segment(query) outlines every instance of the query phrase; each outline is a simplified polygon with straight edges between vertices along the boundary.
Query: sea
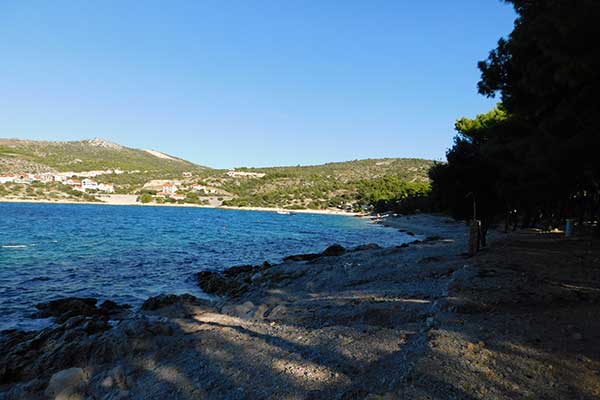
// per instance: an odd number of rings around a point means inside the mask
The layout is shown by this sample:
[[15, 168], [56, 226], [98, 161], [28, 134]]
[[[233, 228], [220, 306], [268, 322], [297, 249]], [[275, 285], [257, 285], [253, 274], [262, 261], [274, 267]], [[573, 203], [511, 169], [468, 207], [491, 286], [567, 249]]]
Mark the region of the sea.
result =
[[221, 270], [236, 265], [280, 262], [286, 255], [318, 252], [335, 243], [348, 247], [369, 243], [376, 243], [385, 247], [399, 245], [415, 239], [394, 229], [371, 223], [368, 219], [348, 216], [300, 213], [286, 215], [270, 212], [178, 207], [154, 207], [77, 204], [0, 203], [0, 330], [12, 329], [35, 330], [51, 324], [51, 320], [31, 319], [36, 304], [69, 296], [90, 297], [138, 306], [149, 297], [164, 293], [189, 293], [201, 297], [209, 297], [196, 286], [195, 273], [204, 270]]

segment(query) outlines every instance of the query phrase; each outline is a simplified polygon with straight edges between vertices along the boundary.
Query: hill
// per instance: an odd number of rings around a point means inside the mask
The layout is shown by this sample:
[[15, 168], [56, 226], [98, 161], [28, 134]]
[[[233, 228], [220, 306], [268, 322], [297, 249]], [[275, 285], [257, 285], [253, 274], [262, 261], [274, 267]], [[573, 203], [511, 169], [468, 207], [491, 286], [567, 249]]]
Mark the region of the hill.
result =
[[[133, 149], [99, 138], [91, 140], [56, 142], [9, 139], [0, 139], [0, 174], [42, 173], [49, 172], [66, 175], [91, 176], [99, 183], [114, 184], [115, 193], [140, 195], [143, 202], [193, 203], [242, 207], [275, 207], [293, 209], [320, 209], [331, 208], [355, 210], [373, 206], [377, 209], [392, 208], [399, 200], [420, 198], [429, 191], [428, 171], [434, 162], [428, 160], [395, 158], [359, 160], [329, 163], [321, 165], [259, 168], [238, 168], [234, 170], [213, 169], [195, 164], [177, 157], [153, 150]], [[0, 186], [0, 197], [36, 199], [76, 199], [93, 201], [97, 195], [94, 191], [77, 192], [75, 186], [57, 182], [11, 182]], [[177, 186], [177, 196], [165, 196], [160, 193], [163, 184], [170, 181]], [[92, 170], [94, 175], [84, 175]]]
[[202, 182], [213, 187], [218, 187], [235, 195], [234, 199], [226, 201], [225, 205], [245, 207], [279, 207], [293, 209], [313, 209], [338, 208], [355, 210], [363, 206], [379, 204], [381, 208], [386, 208], [390, 202], [408, 197], [417, 197], [429, 191], [428, 171], [434, 163], [428, 160], [416, 159], [386, 158], [348, 161], [309, 166], [258, 168], [239, 168], [234, 172], [251, 175], [232, 176], [226, 175], [215, 176], [213, 172]]
[[194, 164], [188, 161], [151, 150], [144, 150], [125, 147], [100, 138], [90, 140], [59, 142], [25, 140], [13, 139], [0, 139], [0, 171], [17, 173], [25, 170], [29, 172], [61, 172], [70, 171], [79, 172], [83, 171], [117, 169], [128, 171], [143, 171], [147, 173], [172, 174], [179, 174], [185, 171], [198, 171], [206, 168]]

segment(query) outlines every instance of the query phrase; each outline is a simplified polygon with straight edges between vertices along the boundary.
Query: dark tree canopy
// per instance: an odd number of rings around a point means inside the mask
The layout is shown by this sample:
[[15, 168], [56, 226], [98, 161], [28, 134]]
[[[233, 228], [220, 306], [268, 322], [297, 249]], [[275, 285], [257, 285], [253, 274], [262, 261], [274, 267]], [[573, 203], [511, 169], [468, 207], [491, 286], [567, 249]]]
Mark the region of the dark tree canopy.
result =
[[517, 208], [527, 222], [540, 216], [557, 221], [566, 216], [595, 217], [599, 205], [600, 163], [600, 104], [596, 97], [600, 92], [600, 47], [596, 44], [600, 35], [600, 0], [510, 0], [518, 15], [513, 31], [505, 38], [500, 39], [497, 48], [491, 51], [487, 60], [480, 62], [481, 78], [478, 87], [481, 94], [491, 97], [499, 96], [502, 102], [497, 109], [473, 119], [460, 119], [455, 126], [458, 132], [454, 145], [447, 153], [448, 163], [436, 166], [431, 172], [433, 197], [457, 216], [468, 217], [470, 202], [465, 196], [471, 192], [478, 197], [482, 216], [489, 217]]
[[526, 155], [551, 175], [552, 184], [557, 184], [568, 193], [597, 184], [597, 179], [600, 174], [600, 157], [596, 154], [600, 141], [600, 102], [596, 98], [600, 92], [600, 46], [596, 43], [600, 35], [600, 1], [594, 0], [511, 0], [518, 14], [514, 29], [507, 39], [501, 39], [486, 61], [478, 63], [483, 75], [479, 85], [479, 92], [490, 97], [500, 93], [503, 106], [510, 114], [528, 124], [529, 128], [523, 134], [530, 143], [523, 143], [531, 147]]

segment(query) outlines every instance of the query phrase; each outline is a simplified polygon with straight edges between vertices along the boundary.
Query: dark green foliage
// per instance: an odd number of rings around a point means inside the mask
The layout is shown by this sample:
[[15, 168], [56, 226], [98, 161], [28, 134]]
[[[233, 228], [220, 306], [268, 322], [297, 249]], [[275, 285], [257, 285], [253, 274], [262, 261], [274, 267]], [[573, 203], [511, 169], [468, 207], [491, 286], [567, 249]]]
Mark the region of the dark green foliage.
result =
[[399, 200], [406, 198], [408, 192], [413, 191], [422, 192], [428, 185], [427, 171], [433, 165], [432, 161], [416, 159], [370, 159], [311, 166], [279, 167], [256, 169], [245, 168], [250, 172], [260, 172], [266, 174], [264, 178], [246, 178], [225, 180], [222, 184], [223, 189], [237, 197], [226, 201], [225, 205], [244, 207], [281, 207], [299, 209], [305, 208], [312, 209], [337, 208], [350, 210], [357, 209], [362, 205], [375, 205], [371, 202], [378, 202], [380, 208], [395, 208]]
[[581, 223], [587, 218], [594, 220], [600, 203], [600, 157], [596, 154], [600, 144], [600, 107], [595, 95], [600, 91], [600, 50], [594, 38], [600, 37], [600, 2], [592, 0], [510, 0], [518, 14], [513, 32], [499, 43], [486, 60], [479, 63], [482, 75], [479, 85], [480, 93], [492, 97], [499, 94], [502, 100], [501, 108], [472, 120], [464, 119], [458, 121], [456, 127], [459, 134], [447, 155], [448, 163], [436, 165], [431, 172], [434, 201], [463, 219], [472, 214], [473, 195], [476, 199], [480, 218], [518, 211], [527, 227], [542, 217], [550, 225], [558, 224], [565, 216], [578, 216]]
[[186, 203], [201, 204], [202, 204], [202, 201], [199, 196], [198, 193], [194, 192], [190, 192], [186, 193], [184, 202]]
[[144, 204], [150, 203], [153, 201], [153, 197], [151, 194], [147, 193], [143, 193], [140, 197], [139, 195], [139, 201]]

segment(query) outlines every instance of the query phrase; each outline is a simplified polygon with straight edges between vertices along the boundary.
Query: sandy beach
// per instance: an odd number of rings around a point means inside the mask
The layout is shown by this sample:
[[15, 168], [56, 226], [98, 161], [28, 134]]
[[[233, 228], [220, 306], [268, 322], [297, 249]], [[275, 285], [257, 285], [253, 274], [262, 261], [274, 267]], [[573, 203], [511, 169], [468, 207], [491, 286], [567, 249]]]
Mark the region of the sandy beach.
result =
[[62, 324], [35, 333], [3, 332], [0, 341], [0, 399], [45, 398], [62, 394], [71, 399], [440, 399], [596, 399], [600, 394], [600, 314], [599, 247], [586, 238], [569, 239], [525, 230], [508, 235], [493, 231], [490, 248], [473, 258], [466, 257], [466, 226], [443, 216], [386, 217], [382, 223], [415, 234], [415, 243], [389, 248], [368, 245], [349, 250], [334, 246], [320, 254], [296, 255], [277, 265], [240, 266], [221, 273], [206, 272], [199, 275], [199, 285], [214, 296], [210, 302], [189, 296], [161, 296], [147, 300], [141, 310], [127, 310], [111, 304], [95, 308], [76, 299], [44, 307]]
[[101, 201], [97, 202], [62, 200], [42, 200], [26, 199], [0, 198], [0, 203], [33, 203], [56, 204], [77, 204], [100, 205], [135, 206], [164, 207], [210, 208], [230, 210], [249, 211], [288, 213], [292, 214], [296, 213], [319, 214], [323, 214], [349, 216], [364, 216], [367, 214], [361, 213], [356, 213], [333, 209], [326, 209], [314, 210], [310, 209], [292, 210], [281, 208], [255, 207], [237, 207], [216, 205], [184, 204], [173, 204], [143, 203], [137, 202], [137, 195], [105, 195], [99, 198]]

